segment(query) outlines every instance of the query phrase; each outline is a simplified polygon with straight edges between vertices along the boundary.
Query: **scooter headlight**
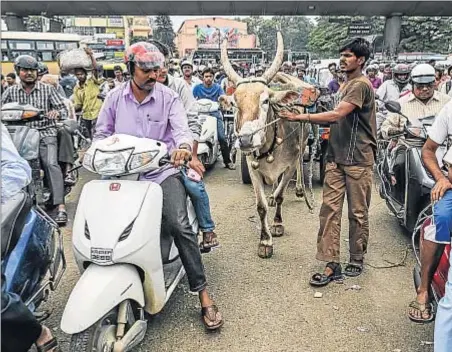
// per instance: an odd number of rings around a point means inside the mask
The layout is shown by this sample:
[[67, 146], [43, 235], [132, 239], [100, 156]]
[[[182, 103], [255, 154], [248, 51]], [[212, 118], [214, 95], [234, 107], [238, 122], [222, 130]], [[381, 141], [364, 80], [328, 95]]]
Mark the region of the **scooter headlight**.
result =
[[109, 176], [121, 175], [127, 172], [126, 166], [129, 159], [133, 151], [133, 147], [125, 150], [112, 152], [106, 152], [99, 150], [95, 151], [93, 165], [95, 172], [96, 172], [102, 175]]
[[154, 158], [158, 155], [159, 151], [157, 150], [153, 150], [155, 151], [150, 151], [141, 153], [133, 154], [130, 159], [129, 164], [129, 168], [128, 166], [129, 171], [135, 170], [143, 167], [152, 162]]

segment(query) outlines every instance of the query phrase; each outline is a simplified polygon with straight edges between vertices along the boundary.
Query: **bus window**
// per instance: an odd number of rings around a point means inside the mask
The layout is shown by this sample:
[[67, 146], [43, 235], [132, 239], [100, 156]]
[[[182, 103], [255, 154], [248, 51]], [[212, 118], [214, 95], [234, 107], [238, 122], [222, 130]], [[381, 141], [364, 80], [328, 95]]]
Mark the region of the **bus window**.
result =
[[10, 49], [23, 50], [34, 50], [35, 48], [34, 43], [36, 42], [32, 41], [23, 41], [13, 40], [9, 40], [9, 47]]
[[3, 40], [1, 42], [1, 48], [2, 50], [6, 50], [8, 49], [7, 44], [7, 42]]
[[56, 42], [56, 49], [60, 51], [60, 50], [77, 49], [78, 47], [78, 43], [76, 42]]
[[41, 54], [42, 60], [43, 61], [52, 61], [54, 60], [53, 55], [54, 54], [50, 51], [46, 51], [48, 52], [42, 52], [38, 53]]
[[22, 55], [28, 55], [33, 57], [36, 58], [36, 52], [34, 51], [11, 51], [11, 55], [10, 59], [13, 60]]
[[55, 43], [51, 42], [38, 41], [37, 43], [36, 41], [37, 50], [54, 50], [54, 44]]

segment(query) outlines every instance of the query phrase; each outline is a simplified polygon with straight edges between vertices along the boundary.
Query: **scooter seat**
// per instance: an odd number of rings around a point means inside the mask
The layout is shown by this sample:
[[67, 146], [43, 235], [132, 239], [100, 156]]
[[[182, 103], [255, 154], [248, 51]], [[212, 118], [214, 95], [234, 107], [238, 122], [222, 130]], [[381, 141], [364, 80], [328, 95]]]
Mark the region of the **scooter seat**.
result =
[[25, 224], [27, 216], [31, 209], [32, 203], [28, 194], [22, 191], [7, 201], [2, 207], [1, 212], [2, 216], [1, 223], [1, 259], [3, 260], [13, 250], [21, 236], [22, 230]]

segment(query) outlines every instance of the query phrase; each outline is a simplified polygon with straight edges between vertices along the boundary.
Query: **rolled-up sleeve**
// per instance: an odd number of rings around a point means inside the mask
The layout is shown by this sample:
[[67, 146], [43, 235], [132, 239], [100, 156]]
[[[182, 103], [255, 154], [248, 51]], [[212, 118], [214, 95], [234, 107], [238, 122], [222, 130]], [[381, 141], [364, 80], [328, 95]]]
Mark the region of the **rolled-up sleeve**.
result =
[[95, 129], [94, 140], [99, 140], [104, 139], [114, 134], [115, 126], [116, 112], [114, 108], [114, 103], [116, 95], [109, 94], [106, 98], [102, 107], [99, 114]]
[[177, 148], [182, 144], [187, 144], [192, 147], [193, 142], [193, 138], [192, 134], [188, 125], [188, 121], [186, 113], [183, 105], [181, 100], [178, 96], [173, 98], [169, 112], [169, 122], [176, 146]]

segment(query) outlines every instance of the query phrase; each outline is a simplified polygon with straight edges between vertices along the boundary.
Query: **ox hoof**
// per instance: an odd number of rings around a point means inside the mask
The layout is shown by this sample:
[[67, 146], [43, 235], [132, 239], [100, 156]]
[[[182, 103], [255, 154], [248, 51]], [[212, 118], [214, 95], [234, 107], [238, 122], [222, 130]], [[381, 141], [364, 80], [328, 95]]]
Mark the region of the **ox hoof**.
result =
[[272, 235], [272, 236], [276, 237], [280, 237], [284, 235], [284, 226], [281, 224], [276, 224], [272, 225], [270, 230]]
[[271, 258], [273, 254], [273, 245], [269, 246], [270, 245], [259, 244], [258, 251], [258, 255], [259, 257], [264, 259]]
[[276, 202], [273, 196], [270, 196], [268, 199], [268, 206], [273, 207], [277, 206], [276, 205]]
[[296, 197], [301, 198], [305, 197], [304, 196], [304, 193], [302, 188], [296, 188], [296, 193], [295, 191]]

